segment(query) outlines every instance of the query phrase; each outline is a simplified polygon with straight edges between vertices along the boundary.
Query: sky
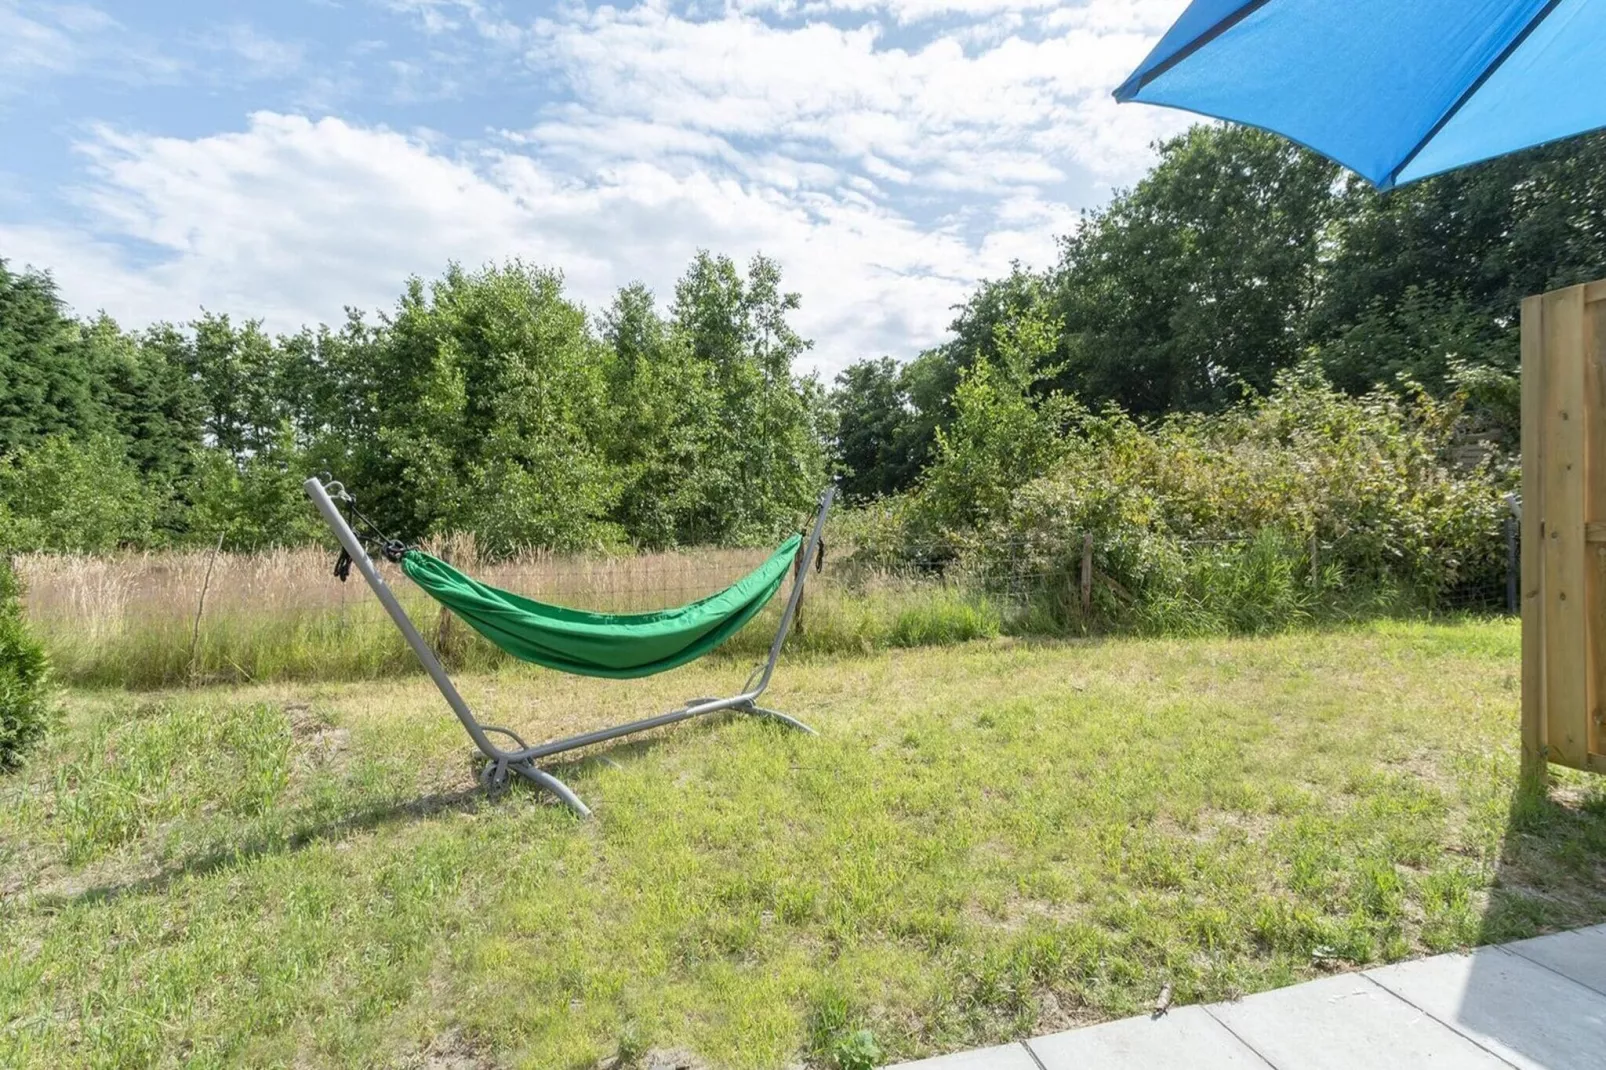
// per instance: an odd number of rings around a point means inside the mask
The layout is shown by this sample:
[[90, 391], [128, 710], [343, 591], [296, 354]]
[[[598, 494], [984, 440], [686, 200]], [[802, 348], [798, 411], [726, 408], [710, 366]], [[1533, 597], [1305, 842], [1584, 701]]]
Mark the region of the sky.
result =
[[829, 377], [853, 360], [886, 354], [905, 359], [944, 338], [956, 303], [1017, 260], [1040, 268], [1055, 259], [1057, 237], [1153, 164], [1152, 142], [1186, 128], [1186, 116], [1141, 105], [1116, 105], [1109, 95], [1185, 5], [1185, 0], [691, 0], [655, 0], [633, 5], [432, 0], [269, 0], [89, 3], [0, 0], [0, 259], [50, 270], [76, 313], [108, 312], [126, 326], [193, 319], [203, 309], [262, 321], [274, 332], [343, 319], [345, 308], [392, 309], [408, 275], [438, 276], [451, 260], [472, 268], [513, 257], [563, 271], [570, 295], [599, 312], [621, 285], [641, 280], [664, 302], [699, 248], [745, 261], [760, 251], [780, 263], [786, 287], [803, 295], [794, 323], [814, 344], [803, 363]]

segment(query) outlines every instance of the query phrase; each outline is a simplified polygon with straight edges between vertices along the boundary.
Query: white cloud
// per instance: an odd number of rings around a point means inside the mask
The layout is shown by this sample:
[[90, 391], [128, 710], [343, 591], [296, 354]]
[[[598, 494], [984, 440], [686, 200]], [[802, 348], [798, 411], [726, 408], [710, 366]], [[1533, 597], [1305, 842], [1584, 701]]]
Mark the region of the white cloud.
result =
[[[922, 229], [852, 193], [800, 193], [702, 174], [677, 175], [646, 161], [628, 163], [588, 184], [553, 173], [529, 156], [495, 152], [470, 161], [447, 158], [417, 139], [342, 122], [260, 113], [243, 132], [191, 140], [124, 135], [103, 129], [84, 148], [94, 163], [94, 179], [77, 194], [91, 221], [86, 233], [39, 227], [0, 227], [0, 243], [12, 261], [54, 265], [65, 295], [85, 312], [101, 306], [128, 324], [192, 315], [200, 308], [264, 317], [277, 330], [338, 317], [343, 304], [388, 309], [408, 272], [434, 276], [450, 258], [472, 265], [513, 255], [563, 268], [573, 291], [595, 309], [625, 282], [641, 277], [665, 296], [699, 246], [744, 257], [761, 250], [783, 262], [788, 284], [806, 294], [800, 326], [821, 341], [818, 359], [829, 371], [856, 357], [936, 338], [981, 265], [972, 246], [950, 231]], [[141, 267], [127, 255], [128, 242], [156, 251], [155, 263]]]
[[[54, 267], [67, 298], [86, 311], [102, 306], [129, 324], [192, 317], [199, 308], [265, 318], [274, 330], [340, 318], [342, 307], [389, 308], [408, 273], [436, 276], [450, 258], [474, 266], [512, 255], [561, 268], [577, 296], [596, 309], [627, 281], [644, 280], [664, 298], [698, 247], [744, 259], [760, 250], [781, 262], [787, 286], [804, 294], [797, 325], [818, 344], [810, 359], [829, 375], [850, 360], [886, 353], [907, 356], [937, 341], [976, 280], [1005, 273], [1012, 259], [1044, 264], [1084, 203], [1142, 171], [1149, 141], [1186, 123], [1171, 112], [1114, 106], [1108, 91], [1135, 64], [1182, 0], [1102, 1], [1041, 15], [1030, 2], [1001, 3], [993, 33], [896, 49], [875, 24], [844, 28], [807, 16], [782, 26], [740, 12], [696, 21], [653, 3], [628, 10], [579, 9], [517, 29], [496, 9], [471, 1], [397, 0], [427, 31], [485, 41], [501, 57], [518, 40], [526, 63], [561, 90], [522, 130], [490, 134], [492, 150], [343, 120], [259, 111], [241, 131], [193, 138], [157, 137], [102, 125], [80, 143], [86, 177], [71, 193], [79, 220], [0, 228], [0, 255]], [[937, 7], [910, 0], [881, 0], [873, 10], [895, 20]], [[439, 80], [452, 72], [420, 67], [416, 76]]]
[[744, 14], [713, 21], [692, 21], [652, 6], [594, 11], [535, 23], [529, 61], [537, 69], [560, 72], [580, 103], [560, 120], [612, 130], [620, 122], [646, 122], [733, 138], [786, 137], [816, 151], [856, 159], [876, 157], [917, 177], [931, 173], [947, 188], [983, 189], [1022, 182], [1059, 182], [1069, 164], [1102, 179], [1129, 176], [1147, 155], [1147, 145], [1157, 134], [1178, 124], [1147, 109], [1128, 109], [1118, 119], [1104, 102], [1112, 88], [1142, 57], [1176, 3], [1137, 5], [1151, 14], [1143, 20], [1111, 1], [1075, 10], [1048, 36], [1034, 40], [1013, 33], [971, 54], [951, 35], [916, 50], [884, 47], [877, 25], [842, 28], [820, 20], [786, 28]]
[[71, 69], [73, 64], [71, 42], [63, 30], [38, 19], [26, 16], [16, 6], [0, 2], [0, 95], [18, 90], [30, 78], [38, 74], [61, 73]]
[[164, 53], [153, 41], [127, 31], [112, 17], [96, 7], [74, 4], [24, 3], [15, 0], [0, 0], [0, 100], [17, 94], [43, 78], [82, 74], [129, 84], [168, 83], [175, 80], [184, 66]]
[[291, 77], [302, 70], [306, 49], [299, 43], [282, 41], [266, 34], [246, 23], [233, 23], [210, 35], [207, 42], [211, 47], [230, 53], [238, 63], [234, 74], [255, 78], [277, 79]]

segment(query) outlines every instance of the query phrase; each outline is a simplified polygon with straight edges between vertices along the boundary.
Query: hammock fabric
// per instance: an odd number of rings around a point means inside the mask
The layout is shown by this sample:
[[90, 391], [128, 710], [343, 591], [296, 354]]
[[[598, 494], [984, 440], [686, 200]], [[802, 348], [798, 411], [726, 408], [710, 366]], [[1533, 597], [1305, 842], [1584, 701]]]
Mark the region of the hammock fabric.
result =
[[731, 637], [760, 611], [778, 590], [802, 545], [801, 535], [793, 535], [763, 564], [729, 588], [682, 607], [637, 614], [605, 614], [549, 605], [480, 583], [430, 554], [409, 549], [402, 558], [402, 569], [412, 581], [498, 647], [517, 658], [567, 673], [610, 678], [636, 678], [663, 672], [701, 657]]

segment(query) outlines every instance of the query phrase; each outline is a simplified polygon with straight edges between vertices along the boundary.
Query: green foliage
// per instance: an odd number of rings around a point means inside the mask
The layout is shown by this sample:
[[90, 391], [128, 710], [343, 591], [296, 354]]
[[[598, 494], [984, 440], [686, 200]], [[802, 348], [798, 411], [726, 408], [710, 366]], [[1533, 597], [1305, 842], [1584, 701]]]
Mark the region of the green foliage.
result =
[[578, 547], [601, 542], [599, 520], [618, 493], [598, 446], [604, 401], [601, 356], [586, 328], [584, 311], [562, 297], [560, 276], [516, 262], [471, 275], [455, 266], [427, 288], [416, 278], [377, 342], [359, 385], [366, 400], [344, 446], [351, 461], [341, 474], [371, 506], [379, 522], [409, 538], [453, 531], [473, 531], [491, 553], [524, 545]]
[[[69, 318], [48, 275], [0, 267], [0, 463], [9, 466], [1, 508], [8, 538], [36, 546], [200, 544], [223, 532], [231, 546], [262, 546], [305, 537], [292, 477], [326, 470], [346, 481], [387, 529], [408, 538], [471, 531], [484, 551], [766, 543], [795, 520], [833, 467], [851, 503], [913, 492], [932, 531], [991, 523], [1019, 487], [1055, 467], [1065, 423], [1112, 404], [1141, 421], [1181, 412], [1221, 413], [1247, 397], [1264, 397], [1287, 369], [1312, 360], [1338, 389], [1359, 398], [1382, 386], [1411, 406], [1414, 391], [1459, 400], [1464, 438], [1505, 454], [1517, 448], [1517, 298], [1598, 275], [1606, 253], [1606, 229], [1598, 224], [1606, 134], [1542, 147], [1380, 195], [1313, 155], [1269, 134], [1232, 126], [1199, 126], [1160, 145], [1152, 172], [1084, 218], [1046, 271], [1016, 265], [958, 306], [949, 340], [901, 366], [887, 357], [850, 364], [830, 393], [794, 367], [810, 346], [790, 323], [801, 304], [772, 261], [697, 254], [662, 308], [642, 285], [625, 287], [595, 320], [565, 293], [560, 274], [516, 262], [411, 282], [392, 312], [273, 338], [259, 323], [206, 312], [190, 324], [126, 333], [107, 317]], [[124, 454], [99, 483], [78, 471], [79, 490], [110, 497], [84, 536], [63, 527], [48, 490], [16, 473], [65, 444], [110, 463], [110, 441]]]
[[46, 274], [30, 272], [15, 275], [0, 258], [0, 457], [54, 434], [82, 434], [106, 429], [105, 417], [95, 406], [90, 368], [76, 342], [76, 327], [66, 315], [53, 280]]
[[9, 772], [19, 765], [27, 750], [44, 735], [53, 717], [52, 690], [49, 679], [49, 667], [43, 647], [29, 632], [22, 618], [20, 606], [20, 587], [8, 558], [0, 556], [0, 773]]
[[1502, 566], [1503, 474], [1487, 462], [1465, 469], [1453, 460], [1458, 403], [1378, 391], [1357, 400], [1334, 389], [1309, 367], [1282, 375], [1270, 395], [1216, 415], [1177, 415], [1148, 431], [1116, 412], [1087, 419], [1065, 460], [1042, 479], [1021, 489], [1007, 517], [982, 539], [1022, 541], [1044, 569], [1072, 575], [1083, 534], [1094, 535], [1096, 567], [1120, 586], [1099, 593], [1107, 612], [1118, 617], [1133, 612], [1153, 626], [1176, 621], [1178, 609], [1191, 603], [1211, 627], [1253, 630], [1300, 621], [1317, 594], [1330, 604], [1351, 604], [1393, 591], [1425, 606], [1456, 585], [1492, 580]]
[[1264, 392], [1278, 371], [1299, 358], [1299, 333], [1289, 328], [1315, 300], [1322, 279], [1318, 270], [1323, 238], [1339, 207], [1332, 196], [1337, 166], [1274, 135], [1242, 127], [1199, 127], [1160, 146], [1160, 162], [1139, 184], [1064, 240], [1061, 261], [1051, 276], [1064, 326], [1065, 371], [1058, 385], [1093, 404], [1109, 400], [1138, 415], [1219, 407], [1238, 396], [1241, 383]]
[[16, 550], [107, 552], [124, 545], [147, 545], [152, 539], [160, 502], [129, 461], [123, 441], [103, 434], [79, 442], [62, 435], [51, 435], [36, 446], [0, 458], [0, 545]]
[[218, 449], [203, 452], [196, 466], [186, 526], [196, 542], [212, 543], [221, 536], [224, 550], [251, 551], [316, 542], [328, 531], [308, 505], [302, 486], [310, 468], [288, 427], [284, 427], [276, 441], [239, 462]]
[[[1405, 396], [1381, 389], [1357, 399], [1331, 386], [1312, 363], [1281, 374], [1269, 393], [1213, 414], [1179, 414], [1149, 425], [1115, 409], [1089, 414], [1050, 394], [1034, 407], [984, 361], [966, 373], [957, 394], [955, 423], [940, 436], [941, 450], [918, 492], [858, 511], [838, 527], [859, 560], [882, 567], [906, 561], [993, 586], [1033, 575], [1036, 603], [1019, 626], [1032, 630], [1132, 629], [1157, 633], [1258, 632], [1321, 618], [1436, 607], [1451, 591], [1499, 586], [1504, 574], [1504, 494], [1515, 475], [1497, 455], [1466, 452], [1468, 390], [1439, 401], [1421, 390]], [[1083, 614], [1079, 588], [1084, 537], [1093, 538], [1091, 614]]]
[[686, 341], [698, 375], [707, 375], [719, 404], [699, 415], [707, 443], [699, 477], [704, 502], [681, 539], [693, 543], [765, 541], [794, 521], [798, 511], [808, 508], [823, 485], [825, 468], [822, 444], [825, 416], [825, 397], [816, 379], [795, 377], [792, 365], [810, 345], [787, 324], [787, 316], [801, 305], [800, 295], [782, 291], [778, 265], [762, 256], [753, 257], [744, 276], [730, 259], [700, 252], [676, 287], [670, 322]]
[[[230, 548], [246, 549], [306, 541], [319, 531], [298, 485], [312, 471], [338, 474], [386, 529], [409, 539], [463, 531], [490, 555], [533, 546], [559, 550], [769, 541], [811, 503], [824, 479], [825, 401], [817, 381], [795, 375], [793, 365], [808, 345], [787, 322], [801, 300], [782, 289], [778, 266], [759, 256], [741, 272], [729, 259], [701, 253], [680, 282], [666, 316], [640, 285], [624, 288], [596, 331], [583, 308], [565, 296], [559, 273], [514, 262], [470, 273], [453, 264], [437, 281], [411, 280], [395, 311], [372, 325], [355, 311], [337, 331], [322, 327], [274, 338], [257, 323], [207, 313], [185, 328], [162, 324], [135, 336], [104, 316], [79, 324], [66, 316], [48, 275], [0, 273], [0, 534], [14, 547], [101, 551], [118, 545], [209, 544], [221, 533]], [[61, 468], [61, 487], [52, 486], [51, 465]]]
[[833, 1043], [831, 1050], [832, 1061], [837, 1070], [873, 1070], [882, 1064], [882, 1052], [872, 1032], [867, 1029], [860, 1029], [839, 1038]]
[[982, 526], [1005, 515], [1014, 491], [1047, 472], [1068, 447], [1063, 432], [1079, 406], [1055, 392], [1039, 399], [1033, 395], [1058, 369], [1050, 365], [1058, 325], [1045, 320], [1038, 310], [1028, 310], [1021, 317], [997, 322], [993, 327], [992, 357], [981, 356], [961, 374], [953, 396], [953, 421], [936, 432], [936, 455], [921, 484], [917, 520], [930, 531], [939, 532]]
[[934, 532], [982, 525], [1005, 514], [1014, 490], [1046, 472], [1065, 448], [1057, 406], [1034, 405], [1026, 394], [985, 359], [964, 372], [955, 394], [954, 422], [937, 433], [936, 458], [925, 474], [919, 497], [921, 519]]
[[[1017, 266], [1005, 277], [984, 282], [957, 313], [952, 340], [882, 379], [919, 370], [945, 400], [976, 360], [995, 358], [994, 328], [1040, 309], [1061, 323], [1054, 345], [1060, 368], [1050, 384], [1096, 410], [1110, 402], [1139, 417], [1182, 411], [1217, 411], [1248, 394], [1265, 394], [1279, 373], [1313, 354], [1337, 386], [1358, 397], [1381, 385], [1397, 391], [1412, 382], [1443, 398], [1482, 377], [1515, 383], [1519, 298], [1598, 277], [1606, 257], [1606, 230], [1597, 219], [1606, 161], [1606, 136], [1595, 135], [1535, 149], [1381, 194], [1357, 179], [1342, 180], [1332, 164], [1273, 136], [1236, 126], [1201, 126], [1159, 145], [1159, 161], [1149, 175], [1085, 217], [1051, 268], [1034, 272]], [[884, 472], [897, 455], [886, 444], [919, 439], [955, 418], [951, 405], [909, 405], [909, 392], [865, 391], [862, 373], [838, 381], [837, 407], [873, 433], [882, 462], [866, 462], [862, 445], [845, 462], [856, 472]], [[1482, 403], [1471, 389], [1468, 398], [1486, 436], [1509, 451], [1517, 448], [1515, 405]], [[914, 483], [879, 481], [880, 492], [907, 490]]]
[[140, 338], [123, 332], [111, 318], [102, 315], [79, 327], [79, 340], [110, 430], [125, 442], [128, 457], [146, 483], [158, 485], [180, 482], [188, 477], [204, 436], [204, 405], [201, 392], [184, 357], [183, 348], [172, 329], [157, 329]]
[[882, 1063], [883, 1055], [872, 1031], [866, 1028], [854, 1028], [853, 1024], [858, 1017], [847, 995], [838, 986], [823, 982], [813, 995], [807, 1023], [809, 1050], [831, 1070], [873, 1070]]

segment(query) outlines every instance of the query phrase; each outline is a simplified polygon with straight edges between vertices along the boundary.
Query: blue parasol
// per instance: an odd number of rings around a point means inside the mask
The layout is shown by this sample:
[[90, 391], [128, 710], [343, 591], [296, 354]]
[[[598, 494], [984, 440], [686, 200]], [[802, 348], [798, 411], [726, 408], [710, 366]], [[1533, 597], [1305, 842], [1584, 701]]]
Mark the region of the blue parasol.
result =
[[1606, 0], [1195, 0], [1115, 95], [1117, 99], [1173, 107], [1271, 130], [1338, 161], [1384, 189], [1488, 158], [1606, 126]]

